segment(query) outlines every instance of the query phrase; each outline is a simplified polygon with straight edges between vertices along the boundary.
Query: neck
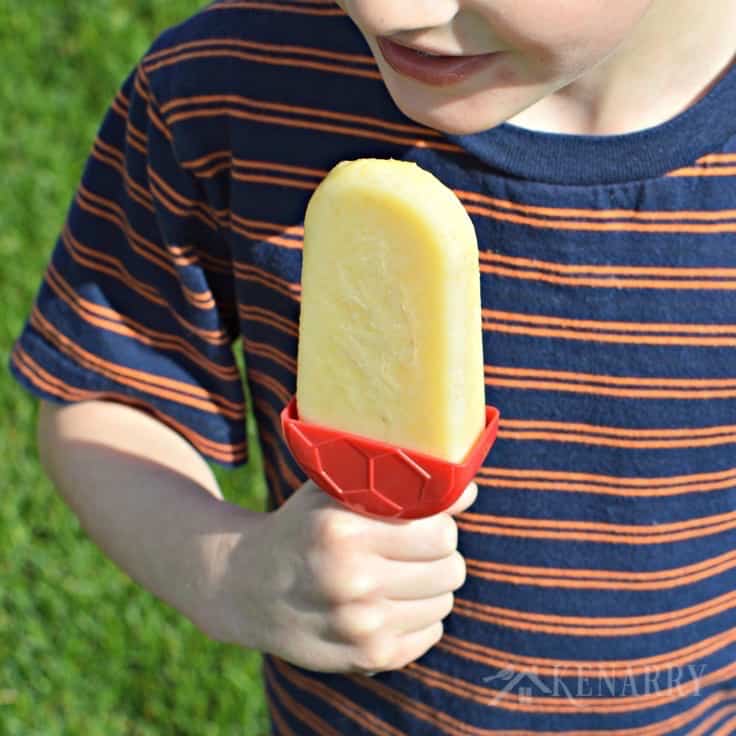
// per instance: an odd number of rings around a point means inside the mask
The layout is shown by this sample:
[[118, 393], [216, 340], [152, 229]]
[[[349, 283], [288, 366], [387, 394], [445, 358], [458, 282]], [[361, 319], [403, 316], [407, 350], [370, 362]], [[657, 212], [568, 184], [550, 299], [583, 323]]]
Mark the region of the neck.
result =
[[736, 59], [736, 42], [733, 31], [736, 26], [736, 0], [655, 0], [630, 36], [603, 61], [566, 86], [549, 95], [509, 120], [514, 125], [540, 131], [581, 135], [609, 135], [629, 133], [662, 124], [685, 110], [706, 94]]

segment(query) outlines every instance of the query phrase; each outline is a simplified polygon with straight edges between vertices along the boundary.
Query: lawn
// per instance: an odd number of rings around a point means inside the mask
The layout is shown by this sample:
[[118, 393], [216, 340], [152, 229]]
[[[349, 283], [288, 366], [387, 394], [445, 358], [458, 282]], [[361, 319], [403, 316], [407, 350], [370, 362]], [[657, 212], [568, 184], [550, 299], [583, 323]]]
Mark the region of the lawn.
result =
[[[0, 736], [163, 736], [169, 734], [262, 736], [268, 732], [258, 653], [219, 645], [202, 636], [188, 621], [135, 585], [97, 550], [39, 470], [34, 441], [36, 402], [15, 385], [6, 369], [11, 343], [22, 327], [103, 114], [124, 77], [161, 30], [195, 12], [202, 3], [195, 0], [25, 0], [21, 3], [0, 2], [0, 47], [4, 64], [0, 82], [0, 159], [4, 184], [0, 198], [0, 281], [3, 299], [0, 314], [0, 457], [4, 469], [0, 529]], [[262, 511], [264, 494], [260, 455], [249, 417], [249, 432], [253, 458], [248, 468], [228, 472], [215, 469], [227, 499]]]

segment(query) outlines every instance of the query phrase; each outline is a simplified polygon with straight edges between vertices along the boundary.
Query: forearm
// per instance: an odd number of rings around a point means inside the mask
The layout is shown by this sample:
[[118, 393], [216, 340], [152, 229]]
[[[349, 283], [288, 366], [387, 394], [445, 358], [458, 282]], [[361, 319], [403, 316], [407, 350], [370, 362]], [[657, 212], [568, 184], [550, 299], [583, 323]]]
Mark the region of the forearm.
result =
[[224, 502], [215, 479], [206, 463], [183, 438], [150, 416], [123, 405], [106, 402], [87, 402], [63, 407], [42, 403], [39, 421], [39, 448], [42, 465], [64, 499], [77, 515], [84, 529], [100, 548], [135, 581], [185, 615], [207, 634], [215, 635], [218, 630], [221, 574], [229, 549], [255, 529], [264, 515]]

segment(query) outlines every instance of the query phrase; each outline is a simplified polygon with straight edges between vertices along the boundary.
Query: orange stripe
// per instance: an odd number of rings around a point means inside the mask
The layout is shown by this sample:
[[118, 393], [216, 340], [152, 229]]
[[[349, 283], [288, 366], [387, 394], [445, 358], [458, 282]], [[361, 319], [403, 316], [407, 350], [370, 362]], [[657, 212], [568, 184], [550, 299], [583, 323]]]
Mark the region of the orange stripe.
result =
[[[166, 210], [179, 217], [185, 218], [192, 217], [208, 226], [211, 230], [216, 231], [218, 226], [216, 220], [203, 212], [208, 208], [204, 205], [195, 202], [191, 202], [191, 206], [186, 209], [179, 208], [169, 199], [165, 195], [159, 185], [158, 186], [151, 176], [150, 189], [155, 198]], [[190, 265], [191, 262], [181, 265]], [[149, 170], [149, 176], [153, 172]]]
[[614, 618], [561, 616], [516, 611], [456, 598], [453, 612], [483, 622], [515, 629], [559, 635], [592, 636], [599, 637], [607, 636], [614, 637], [640, 635], [671, 630], [704, 620], [730, 610], [736, 607], [736, 592], [733, 591], [697, 605], [663, 614]]
[[[617, 544], [660, 544], [707, 536], [736, 528], [736, 521], [715, 526], [693, 532], [680, 532], [665, 537], [657, 535], [649, 537], [628, 537], [592, 532], [556, 532], [528, 529], [523, 531], [515, 531], [505, 526], [498, 526], [475, 524], [466, 522], [462, 524], [462, 530], [490, 535], [513, 537], [520, 537], [526, 539], [541, 539], [568, 540], [578, 542], [588, 541], [593, 542], [613, 542]], [[640, 585], [632, 586], [612, 584], [605, 586], [596, 585], [582, 586], [567, 586], [560, 583], [548, 587], [585, 587], [616, 588], [627, 589], [657, 587]], [[662, 585], [661, 587], [676, 587], [669, 585]]]
[[199, 409], [206, 412], [223, 415], [235, 420], [242, 420], [245, 406], [242, 402], [234, 402], [195, 385], [134, 369], [108, 361], [84, 349], [54, 327], [41, 313], [36, 306], [32, 312], [30, 322], [52, 343], [82, 366], [118, 383], [129, 386], [155, 396]]
[[[676, 534], [685, 534], [695, 537], [714, 533], [712, 529], [730, 528], [731, 522], [736, 527], [736, 511], [663, 524], [611, 524], [595, 521], [569, 521], [507, 516], [481, 515], [469, 513], [458, 516], [458, 525], [474, 527], [481, 531], [485, 528], [492, 529], [499, 527], [508, 531], [519, 528], [521, 536], [525, 536], [529, 530], [535, 529], [548, 531], [553, 539], [559, 534], [563, 535], [569, 532], [597, 532], [608, 541], [623, 544], [643, 544], [647, 542], [637, 540], [654, 540], [658, 539], [662, 542], [676, 541]], [[677, 574], [683, 573], [692, 567], [677, 568]], [[646, 573], [646, 577], [658, 577], [653, 574]], [[611, 573], [610, 577], [616, 578], [621, 576]], [[560, 540], [568, 537], [559, 536]], [[599, 577], [608, 575], [602, 573]], [[686, 536], [681, 539], [690, 539]]]
[[[194, 254], [188, 257], [176, 256], [177, 246], [172, 246], [169, 250], [166, 244], [160, 245], [143, 237], [131, 226], [126, 211], [115, 202], [95, 194], [80, 184], [77, 200], [81, 207], [115, 224], [126, 236], [130, 242], [132, 248], [178, 279], [178, 271], [172, 264], [183, 267], [194, 265], [199, 261], [198, 255]], [[192, 295], [198, 299], [214, 300], [210, 291], [196, 292], [186, 289], [182, 290], [187, 294]], [[87, 199], [111, 210], [114, 215], [104, 210], [100, 210], [86, 202]], [[142, 251], [136, 250], [135, 243], [141, 243], [146, 249]], [[194, 306], [200, 306], [196, 303], [192, 302]]]
[[[122, 177], [126, 187], [126, 191], [132, 198], [134, 193], [139, 197], [138, 201], [147, 209], [153, 212], [153, 197], [147, 189], [132, 178], [124, 165], [126, 158], [124, 152], [112, 145], [105, 142], [98, 136], [95, 142], [94, 146], [117, 160], [110, 165], [119, 172]], [[96, 154], [96, 158], [103, 160], [100, 154], [93, 149], [93, 155]]]
[[715, 425], [710, 427], [654, 428], [635, 428], [594, 425], [582, 423], [528, 420], [501, 419], [500, 424], [503, 427], [523, 429], [556, 429], [562, 432], [579, 431], [583, 433], [607, 435], [634, 438], [640, 436], [645, 438], [678, 437], [685, 438], [702, 436], [725, 435], [729, 436], [736, 431], [736, 425]]
[[[570, 589], [626, 590], [653, 590], [670, 589], [706, 580], [736, 567], [736, 558], [732, 552], [703, 562], [678, 568], [647, 573], [627, 573], [623, 571], [609, 570], [564, 569], [509, 565], [466, 558], [469, 573], [474, 577], [500, 582], [518, 584]], [[459, 528], [465, 531], [465, 524], [458, 523]], [[546, 536], [555, 538], [553, 533]]]
[[184, 52], [161, 60], [146, 66], [147, 73], [152, 73], [161, 68], [171, 65], [199, 59], [226, 58], [232, 58], [255, 62], [261, 64], [306, 69], [311, 69], [350, 76], [361, 77], [380, 81], [381, 75], [377, 70], [357, 68], [330, 63], [314, 61], [298, 57], [276, 56], [242, 51], [211, 49], [206, 51], [196, 51]]
[[303, 120], [295, 120], [278, 116], [252, 113], [233, 108], [220, 107], [172, 115], [168, 120], [169, 125], [186, 120], [204, 117], [228, 116], [271, 124], [335, 133], [358, 138], [366, 138], [415, 147], [442, 150], [452, 152], [461, 152], [460, 148], [455, 145], [396, 136], [380, 132]]
[[238, 221], [256, 228], [277, 232], [281, 234], [292, 236], [296, 242], [303, 239], [304, 229], [302, 225], [288, 225], [253, 219], [249, 219], [233, 214]]
[[578, 287], [606, 288], [665, 289], [708, 290], [731, 290], [736, 288], [736, 281], [714, 280], [688, 280], [654, 279], [620, 278], [616, 277], [602, 278], [588, 278], [580, 276], [569, 277], [552, 275], [540, 271], [528, 270], [518, 270], [495, 266], [486, 265], [481, 263], [479, 269], [481, 273], [492, 274], [501, 277], [511, 278]]
[[241, 318], [253, 321], [257, 321], [273, 327], [293, 337], [298, 337], [298, 332], [297, 325], [293, 322], [286, 319], [277, 314], [266, 309], [255, 306], [247, 306], [239, 303], [239, 311]]
[[690, 695], [699, 694], [701, 687], [727, 681], [736, 671], [736, 661], [717, 670], [692, 681], [674, 684], [671, 688], [642, 695], [610, 697], [588, 697], [572, 700], [555, 695], [549, 696], [518, 695], [514, 693], [485, 688], [462, 679], [453, 677], [413, 662], [408, 674], [428, 687], [440, 689], [467, 700], [487, 706], [494, 706], [506, 710], [539, 713], [601, 713], [606, 714], [628, 712], [650, 708], [676, 701]]
[[[178, 192], [158, 175], [149, 164], [147, 171], [150, 179], [164, 192], [175, 201], [183, 205], [189, 209], [183, 210], [177, 209], [167, 201], [170, 211], [180, 215], [188, 216], [198, 210], [201, 216], [204, 220], [214, 231], [218, 228], [214, 218], [211, 215], [211, 209], [206, 205], [201, 202], [190, 199], [182, 195]], [[152, 191], [156, 191], [152, 186]]]
[[[98, 305], [79, 296], [54, 268], [53, 264], [49, 264], [46, 275], [46, 283], [83, 321], [138, 341], [144, 344], [178, 352], [210, 373], [226, 381], [240, 381], [240, 374], [235, 366], [224, 366], [214, 362], [194, 348], [179, 336], [151, 329], [112, 309]], [[94, 317], [96, 313], [100, 318]]]
[[[167, 113], [173, 109], [191, 105], [210, 104], [216, 103], [221, 105], [234, 104], [261, 110], [265, 110], [345, 122], [359, 123], [383, 130], [387, 129], [399, 132], [432, 137], [441, 137], [440, 133], [433, 129], [411, 124], [395, 123], [378, 118], [347, 113], [327, 109], [292, 105], [237, 95], [202, 95], [172, 99], [162, 107], [162, 112]], [[328, 174], [327, 170], [289, 166], [272, 162], [254, 162], [235, 158], [233, 163], [247, 167], [255, 164], [261, 168], [308, 174], [322, 178]]]
[[[117, 226], [126, 238], [132, 250], [156, 265], [174, 278], [178, 285], [182, 287], [178, 272], [167, 259], [172, 260], [180, 266], [187, 266], [195, 264], [198, 259], [196, 255], [188, 259], [178, 258], [164, 250], [166, 257], [162, 257], [151, 250], [162, 251], [159, 246], [141, 236], [131, 227], [125, 214], [115, 215], [88, 204], [82, 197], [102, 199], [87, 191], [81, 184], [75, 201], [79, 207], [108, 221]], [[229, 337], [221, 330], [202, 330], [176, 316], [178, 320], [201, 338], [219, 344], [230, 343]], [[200, 308], [200, 301], [188, 299], [193, 294], [189, 289], [181, 288], [182, 293], [193, 306]], [[197, 299], [210, 296], [207, 291], [197, 295]], [[111, 208], [120, 209], [113, 203], [108, 203]], [[145, 247], [135, 244], [138, 242], [144, 243]], [[171, 307], [167, 304], [168, 309], [173, 313]]]
[[611, 427], [605, 427], [575, 423], [545, 421], [501, 419], [498, 437], [518, 441], [540, 440], [562, 442], [575, 442], [589, 445], [639, 449], [658, 449], [684, 447], [700, 447], [722, 445], [736, 443], [736, 426], [728, 425], [703, 428], [698, 427], [677, 429], [634, 429]]
[[[230, 213], [230, 217], [236, 224], [244, 224], [238, 227], [230, 223], [231, 230], [243, 234], [252, 239], [262, 241], [273, 244], [281, 245], [288, 248], [302, 250], [303, 243], [299, 231], [303, 229], [298, 226], [278, 226], [274, 223], [268, 223], [264, 221], [248, 219], [242, 217], [234, 213]], [[278, 230], [279, 235], [271, 235], [254, 229], [250, 229], [244, 226], [248, 225], [268, 231]]]
[[291, 493], [296, 490], [304, 483], [289, 468], [284, 460], [277, 438], [274, 434], [265, 430], [261, 430], [260, 437], [272, 450], [276, 463], [277, 477], [285, 481]]
[[736, 711], [736, 705], [731, 705], [717, 710], [706, 719], [695, 729], [690, 732], [689, 736], [704, 736], [707, 730], [723, 717]]
[[541, 469], [521, 469], [493, 467], [489, 468], [481, 467], [478, 472], [502, 478], [543, 478], [557, 482], [574, 481], [588, 481], [609, 488], [624, 487], [636, 487], [644, 490], [656, 487], [684, 486], [697, 489], [701, 483], [717, 480], [736, 478], [736, 467], [714, 472], [690, 474], [685, 475], [648, 477], [626, 477], [587, 473], [558, 471], [548, 471]]
[[[736, 219], [736, 209], [719, 210], [643, 211], [627, 209], [601, 209], [561, 208], [523, 204], [518, 203], [464, 190], [454, 190], [458, 197], [473, 202], [484, 203], [505, 210], [527, 214], [541, 215], [551, 218], [563, 218], [568, 217], [611, 220], [616, 219], [649, 221], [654, 220], [672, 221], [693, 220], [713, 221], [730, 220]], [[556, 222], [550, 224], [557, 226]]]
[[149, 104], [151, 100], [149, 81], [146, 76], [145, 71], [142, 66], [139, 66], [133, 81], [134, 91], [141, 97], [143, 101]]
[[[299, 674], [286, 662], [270, 654], [270, 661], [279, 672], [296, 687], [321, 699], [333, 709], [353, 720], [363, 728], [379, 736], [410, 736], [401, 731], [335, 690], [317, 681]], [[361, 679], [370, 679], [366, 676]]]
[[135, 138], [138, 142], [144, 146], [148, 146], [148, 135], [144, 132], [135, 126], [132, 121], [128, 120], [126, 128], [129, 138]]
[[703, 156], [696, 160], [698, 164], [714, 163], [715, 164], [732, 162], [736, 162], [736, 153], [711, 153]]
[[526, 314], [497, 310], [483, 309], [482, 313], [485, 318], [523, 322], [534, 324], [591, 329], [605, 329], [629, 332], [653, 332], [692, 333], [699, 334], [704, 333], [721, 334], [736, 333], [736, 325], [726, 324], [660, 323], [644, 323], [617, 321], [563, 318], [544, 315]]
[[127, 120], [128, 114], [128, 107], [121, 104], [121, 103], [116, 97], [111, 104], [110, 109], [115, 112], [118, 116], [124, 120]]
[[[172, 317], [190, 332], [205, 341], [217, 345], [230, 344], [231, 340], [225, 333], [219, 334], [199, 328], [181, 317], [169, 302], [160, 297], [158, 293], [148, 285], [134, 278], [118, 259], [84, 245], [75, 239], [67, 225], [62, 233], [62, 241], [65, 245], [69, 254], [74, 260], [90, 269], [104, 273], [119, 281], [138, 293], [149, 301], [167, 309]], [[112, 267], [103, 266], [91, 259], [96, 258], [104, 262], [110, 263]], [[92, 258], [86, 258], [79, 253], [91, 254]]]
[[713, 224], [685, 223], [611, 222], [590, 222], [575, 220], [551, 219], [545, 219], [514, 214], [490, 209], [482, 206], [465, 204], [465, 208], [468, 213], [485, 216], [497, 221], [504, 221], [541, 229], [601, 232], [677, 233], [700, 234], [706, 234], [736, 232], [736, 222], [719, 223]]
[[148, 150], [146, 146], [139, 142], [135, 139], [128, 133], [125, 138], [126, 144], [130, 146], [135, 149], [145, 157], [148, 158]]
[[[167, 211], [181, 218], [193, 218], [208, 226], [211, 230], [216, 231], [218, 227], [216, 220], [204, 214], [202, 210], [206, 208], [204, 205], [196, 205], [186, 209], [178, 207], [168, 199], [157, 184], [152, 179], [150, 182], [150, 189], [156, 201]], [[185, 266], [192, 265], [198, 261], [196, 257], [189, 258], [175, 258], [173, 259], [177, 265]]]
[[[173, 137], [167, 126], [160, 118], [154, 105], [158, 106], [158, 103], [151, 92], [151, 85], [144, 67], [140, 64], [134, 83], [135, 89], [148, 104], [148, 116], [153, 124], [163, 135], [170, 143], [173, 143]], [[142, 87], [145, 83], [145, 89]]]
[[298, 302], [300, 299], [301, 285], [281, 278], [263, 269], [251, 264], [235, 262], [234, 267], [235, 273], [237, 277], [263, 284], [275, 291], [292, 299]]
[[276, 507], [281, 506], [285, 501], [284, 497], [280, 489], [281, 487], [281, 479], [271, 466], [268, 464], [264, 464], [263, 469], [270, 486], [270, 488], [276, 500]]
[[[62, 241], [65, 245], [70, 256], [79, 263], [89, 268], [109, 275], [127, 286], [151, 302], [163, 306], [167, 304], [150, 285], [135, 279], [127, 270], [121, 261], [113, 257], [85, 246], [75, 239], [67, 225], [62, 232]], [[112, 265], [110, 267], [104, 266], [80, 255], [86, 253]]]
[[730, 489], [736, 486], [736, 481], [732, 478], [716, 482], [658, 488], [628, 488], [562, 481], [509, 480], [503, 477], [485, 476], [481, 473], [475, 480], [479, 485], [485, 487], [494, 487], [507, 489], [538, 490], [567, 493], [572, 492], [579, 492], [603, 495], [611, 495], [625, 497], [665, 497], [697, 492], [701, 493], [719, 490]]
[[92, 391], [74, 388], [63, 382], [43, 369], [24, 352], [17, 344], [12, 357], [15, 366], [35, 385], [46, 392], [68, 401], [75, 401], [101, 399], [109, 399], [153, 413], [161, 421], [169, 425], [190, 441], [200, 452], [225, 463], [237, 463], [247, 459], [247, 443], [227, 444], [215, 442], [192, 430], [145, 401], [120, 393], [109, 391]]
[[293, 45], [263, 43], [250, 40], [214, 37], [203, 40], [191, 41], [178, 44], [157, 52], [148, 54], [143, 61], [145, 66], [149, 70], [147, 63], [178, 52], [194, 48], [201, 48], [209, 46], [221, 46], [239, 48], [251, 48], [264, 51], [301, 54], [316, 57], [367, 65], [376, 68], [376, 63], [374, 57], [370, 55], [343, 53], [330, 51], [325, 49]]
[[594, 669], [598, 677], [627, 677], [640, 674], [655, 673], [696, 662], [698, 658], [712, 653], [736, 640], [736, 631], [731, 629], [682, 648], [650, 657], [625, 660], [567, 660], [524, 656], [464, 640], [446, 633], [436, 646], [456, 656], [491, 667], [521, 671], [533, 670], [536, 675], [577, 676], [583, 670], [587, 672]]
[[[598, 705], [603, 698], [586, 699], [584, 705], [578, 701], [571, 703], [559, 696], [547, 697], [535, 697], [519, 696], [482, 687], [461, 679], [446, 675], [414, 662], [403, 670], [408, 675], [421, 682], [430, 690], [437, 688], [444, 690], [464, 699], [507, 710], [534, 712], [614, 712], [628, 710], [638, 710], [654, 705], [649, 703], [645, 705], [629, 704], [636, 697], [626, 698], [626, 703], [620, 698], [608, 698], [611, 708], [604, 708]], [[437, 712], [437, 720], [447, 722], [450, 734], [486, 734], [490, 732], [486, 729], [481, 729]], [[385, 687], [381, 683], [370, 682], [365, 686], [390, 700], [407, 697], [391, 691], [384, 693], [377, 688]], [[672, 701], [682, 697], [681, 692], [688, 685], [679, 685], [672, 688], [676, 694], [660, 696], [659, 700]], [[716, 680], [725, 679], [736, 666], [732, 664], [718, 672], [719, 677], [710, 678]], [[408, 701], [407, 708], [420, 708], [416, 701]], [[699, 691], [697, 682], [688, 687], [693, 692]], [[651, 726], [646, 726], [647, 731], [642, 730], [638, 733], [655, 733]], [[496, 733], [510, 734], [525, 733], [505, 730]], [[556, 734], [569, 733], [557, 731]], [[649, 696], [638, 696], [642, 699]]]
[[157, 417], [171, 426], [183, 436], [189, 439], [192, 444], [199, 449], [225, 462], [233, 462], [247, 459], [247, 439], [237, 443], [221, 443], [210, 439], [179, 422], [169, 415], [144, 400], [124, 394], [110, 391], [90, 391], [71, 387], [46, 371], [19, 347], [18, 349], [40, 380], [45, 380], [49, 386], [59, 387], [73, 400], [100, 398], [109, 398], [151, 412]]
[[[634, 387], [639, 386], [664, 386], [676, 388], [725, 388], [736, 387], [736, 379], [703, 379], [635, 376], [618, 376], [607, 374], [596, 374], [581, 372], [523, 368], [507, 366], [484, 365], [485, 373], [506, 375], [514, 377], [524, 377], [558, 379], [570, 382], [581, 382], [609, 384]], [[631, 430], [640, 434], [641, 429]], [[692, 432], [689, 428], [684, 432]]]
[[236, 167], [240, 167], [249, 169], [268, 170], [273, 170], [315, 177], [320, 179], [325, 177], [329, 172], [326, 170], [304, 167], [273, 162], [233, 158], [231, 150], [223, 150], [189, 161], [182, 162], [182, 167], [195, 169], [220, 158], [227, 158], [227, 163]]
[[[272, 724], [276, 726], [277, 730], [275, 733], [284, 735], [285, 736], [297, 736], [286, 723], [281, 713], [274, 700], [270, 695], [269, 691], [265, 691], [266, 700]], [[268, 673], [266, 676], [268, 680]]]
[[[271, 437], [278, 439], [275, 446], [278, 451], [281, 452], [282, 442], [281, 421], [279, 412], [265, 399], [261, 398], [254, 401], [254, 406], [258, 408], [264, 415], [267, 420], [271, 423], [272, 432]], [[295, 485], [301, 485], [301, 481], [297, 481]]]
[[[705, 398], [719, 395], [718, 390], [733, 390], [736, 386], [736, 382], [730, 379], [698, 379], [655, 377], [616, 376], [604, 374], [596, 374], [485, 365], [484, 369], [486, 376], [486, 383], [490, 385], [507, 385], [521, 388], [540, 387], [554, 388], [557, 390], [627, 397], [639, 396], [640, 397]], [[559, 423], [537, 423], [537, 428], [556, 429], [564, 429], [566, 425]], [[645, 436], [657, 434], [658, 430], [637, 430], [633, 431]], [[693, 429], [688, 431], [693, 435], [713, 434], [707, 430]], [[589, 425], [574, 425], [570, 428], [578, 428], [584, 431], [593, 431]], [[518, 429], [521, 425], [507, 419], [507, 425]], [[523, 426], [535, 426], [535, 423], [523, 423]], [[610, 383], [623, 388], [609, 388]], [[724, 427], [727, 431], [732, 427]]]
[[[46, 282], [83, 320], [146, 344], [180, 352], [209, 372], [225, 380], [231, 381], [240, 380], [240, 374], [234, 366], [227, 366], [216, 363], [195, 349], [187, 342], [177, 335], [154, 330], [133, 320], [128, 316], [86, 300], [79, 296], [68, 283], [66, 283], [50, 263], [46, 275]], [[94, 318], [95, 313], [101, 315], [101, 319]]]
[[[150, 212], [154, 212], [153, 199], [149, 192], [142, 187], [130, 177], [127, 171], [124, 167], [118, 160], [107, 155], [98, 150], [100, 141], [93, 148], [91, 152], [91, 156], [98, 161], [109, 166], [119, 174], [124, 184], [126, 194], [134, 201]], [[84, 188], [80, 183], [79, 189]]]
[[480, 251], [479, 256], [480, 261], [500, 263], [519, 268], [529, 268], [563, 274], [596, 274], [620, 276], [672, 276], [680, 278], [703, 278], [707, 277], [720, 278], [731, 277], [736, 279], [736, 269], [730, 268], [645, 267], [641, 266], [617, 265], [567, 264], [548, 261], [503, 255], [498, 253]]
[[268, 183], [311, 191], [317, 188], [317, 182], [302, 182], [295, 180], [280, 177], [265, 175], [243, 174], [236, 172], [232, 172], [232, 178], [238, 181], [245, 181], [259, 183]]
[[543, 441], [586, 444], [592, 446], [602, 446], [635, 449], [670, 449], [684, 447], [709, 447], [736, 443], [736, 434], [728, 435], [717, 435], [710, 437], [694, 439], [639, 441], [634, 439], [628, 440], [618, 440], [603, 436], [566, 432], [549, 432], [526, 430], [521, 428], [517, 431], [499, 430], [496, 436], [501, 439], [517, 441]]
[[274, 378], [257, 370], [248, 369], [248, 378], [269, 390], [285, 405], [291, 400], [291, 393], [278, 381]]
[[243, 341], [246, 348], [250, 354], [257, 355], [272, 360], [286, 369], [291, 373], [296, 375], [297, 364], [295, 359], [285, 353], [277, 348], [266, 343], [255, 341], [244, 337]]
[[548, 338], [624, 344], [639, 344], [708, 347], [731, 347], [736, 346], [736, 337], [708, 337], [704, 338], [676, 336], [642, 335], [607, 333], [571, 329], [528, 327], [523, 325], [485, 321], [482, 328], [490, 332], [521, 335], [529, 337], [543, 337]]
[[323, 719], [319, 717], [312, 711], [299, 703], [287, 693], [276, 680], [267, 663], [264, 663], [265, 674], [269, 684], [273, 691], [285, 708], [291, 712], [297, 719], [306, 724], [317, 733], [326, 736], [341, 736], [341, 734], [334, 729]]
[[[617, 532], [627, 536], [642, 536], [667, 535], [672, 532], [702, 528], [719, 524], [726, 521], [736, 519], [736, 511], [731, 511], [709, 516], [659, 524], [641, 524], [637, 525], [577, 520], [545, 519], [544, 518], [499, 516], [488, 514], [477, 514], [470, 512], [464, 512], [457, 517], [464, 521], [473, 521], [480, 524], [487, 522], [489, 523], [521, 528], [535, 527], [559, 530], [575, 530], [582, 529], [603, 531], [609, 533]], [[631, 573], [633, 580], [641, 574]], [[651, 573], [644, 573], [642, 577], [650, 577]], [[678, 568], [678, 574], [687, 568]], [[601, 573], [603, 578], [610, 573]], [[630, 573], [621, 573], [622, 577]], [[612, 577], [621, 577], [616, 574]]]
[[[549, 381], [539, 381], [523, 379], [503, 379], [491, 377], [485, 377], [485, 383], [490, 386], [513, 388], [523, 390], [534, 390], [558, 391], [626, 398], [673, 399], [691, 399], [704, 400], [718, 398], [733, 398], [736, 394], [736, 389], [726, 390], [666, 390], [623, 388], [619, 389]], [[527, 433], [524, 438], [530, 438]]]
[[[435, 727], [440, 727], [443, 731], [451, 736], [462, 734], [469, 736], [600, 736], [601, 730], [543, 731], [511, 730], [507, 729], [499, 730], [476, 727], [454, 718], [443, 712], [432, 708], [419, 701], [413, 700], [404, 694], [373, 679], [356, 676], [351, 678], [355, 684], [371, 691], [375, 696], [379, 697]], [[668, 736], [674, 729], [685, 725], [701, 715], [705, 711], [727, 699], [730, 693], [725, 690], [720, 690], [705, 698], [683, 712], [649, 725], [617, 730], [618, 736]], [[303, 689], [308, 689], [329, 704], [329, 692], [323, 693], [308, 687], [312, 682], [298, 673], [286, 662], [280, 660], [275, 664], [285, 677]], [[414, 667], [411, 663], [403, 672], [411, 674]]]
[[703, 177], [726, 176], [731, 176], [736, 175], [736, 166], [721, 166], [717, 167], [686, 167], [669, 172], [666, 176], [671, 177]]
[[[140, 255], [171, 275], [177, 276], [177, 271], [170, 261], [171, 256], [159, 245], [141, 236], [132, 226], [124, 210], [117, 204], [87, 190], [85, 186], [80, 184], [77, 194], [76, 202], [80, 208], [110, 222], [118, 227], [125, 236], [133, 249]], [[89, 203], [87, 199], [97, 203], [109, 209], [102, 209]], [[142, 244], [146, 248], [136, 247], [136, 243]]]
[[736, 718], [730, 718], [727, 722], [722, 725], [718, 730], [713, 733], [713, 736], [726, 736], [733, 733], [736, 728]]

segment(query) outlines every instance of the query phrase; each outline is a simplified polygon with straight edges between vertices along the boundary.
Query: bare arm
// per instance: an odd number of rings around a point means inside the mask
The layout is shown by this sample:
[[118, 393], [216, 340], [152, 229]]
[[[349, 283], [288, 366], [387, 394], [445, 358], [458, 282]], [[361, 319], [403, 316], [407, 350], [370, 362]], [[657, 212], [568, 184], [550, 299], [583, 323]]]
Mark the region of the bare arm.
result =
[[230, 548], [255, 528], [266, 514], [252, 512], [224, 501], [214, 476], [198, 452], [179, 435], [154, 418], [136, 409], [110, 402], [92, 401], [62, 407], [42, 401], [38, 431], [40, 457], [43, 467], [92, 540], [135, 581], [185, 615], [207, 634], [215, 637], [220, 627], [220, 583]]
[[252, 512], [223, 501], [209, 468], [183, 438], [154, 419], [134, 409], [113, 403], [91, 402], [61, 407], [42, 405], [38, 435], [43, 466], [92, 539], [137, 582], [192, 620], [202, 631], [216, 640], [271, 653], [311, 670], [334, 672], [371, 672], [399, 668], [412, 661], [437, 642], [443, 631], [441, 620], [452, 611], [453, 592], [465, 582], [465, 562], [457, 550], [457, 527], [452, 517], [473, 503], [478, 488], [472, 483], [450, 510], [422, 520], [387, 520], [354, 514], [308, 481], [294, 491], [283, 505], [271, 513]]

